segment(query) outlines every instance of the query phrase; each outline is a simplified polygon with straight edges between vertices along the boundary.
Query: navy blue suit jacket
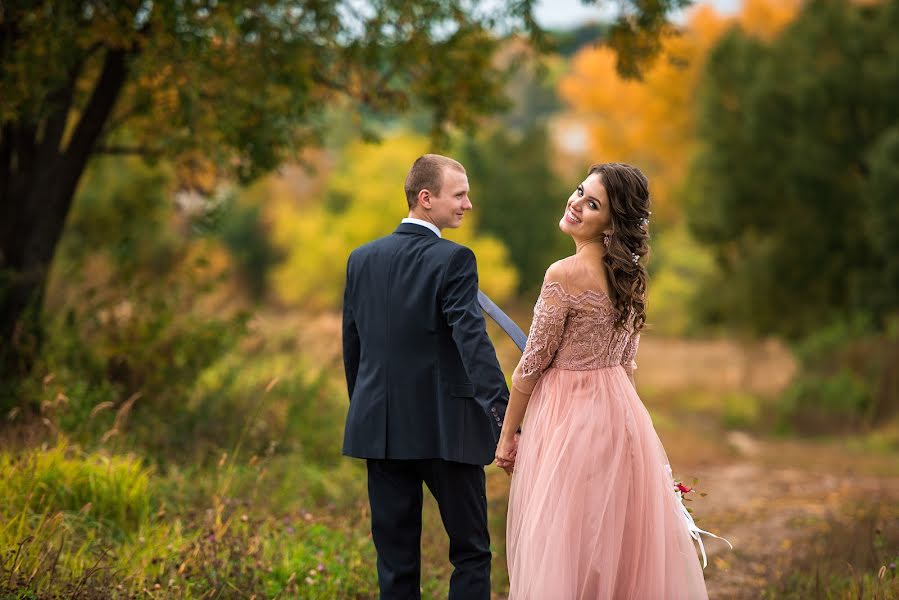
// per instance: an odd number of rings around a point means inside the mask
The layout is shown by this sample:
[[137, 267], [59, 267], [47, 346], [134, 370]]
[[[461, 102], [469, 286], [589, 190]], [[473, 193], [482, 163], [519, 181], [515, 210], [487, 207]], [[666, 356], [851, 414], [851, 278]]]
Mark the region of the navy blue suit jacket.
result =
[[343, 316], [343, 346], [345, 371], [350, 401], [345, 430], [343, 453], [352, 457], [382, 459], [439, 459], [485, 466], [493, 460], [509, 394], [477, 300], [478, 281], [476, 259], [471, 249], [441, 238], [423, 226], [406, 222], [389, 235], [355, 249], [348, 260]]

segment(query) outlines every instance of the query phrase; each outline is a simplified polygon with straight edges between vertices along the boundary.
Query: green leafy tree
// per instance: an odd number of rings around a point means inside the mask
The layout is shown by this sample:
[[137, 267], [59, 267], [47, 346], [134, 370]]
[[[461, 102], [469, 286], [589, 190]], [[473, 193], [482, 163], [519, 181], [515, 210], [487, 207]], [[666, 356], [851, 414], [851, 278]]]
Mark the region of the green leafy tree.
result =
[[705, 296], [705, 310], [717, 320], [762, 334], [775, 334], [798, 340], [832, 323], [864, 320], [881, 332], [899, 307], [899, 269], [897, 265], [899, 210], [899, 83], [898, 2], [865, 4], [820, 0], [807, 3], [798, 18], [768, 45], [733, 29], [709, 56], [701, 104], [699, 132], [703, 148], [692, 169], [689, 217], [693, 232], [715, 252], [719, 272]]
[[[164, 1], [42, 0], [5, 0], [0, 9], [0, 216], [0, 375], [28, 371], [40, 339], [40, 310], [49, 270], [81, 177], [93, 155], [114, 153], [205, 163], [244, 181], [271, 168], [303, 147], [320, 142], [327, 122], [322, 116], [325, 107], [343, 104], [364, 131], [373, 118], [418, 107], [432, 115], [432, 132], [438, 139], [449, 125], [472, 128], [478, 115], [501, 108], [502, 75], [491, 59], [500, 32], [535, 29], [531, 0], [498, 3], [455, 0], [373, 0], [365, 4], [345, 1], [231, 0]], [[626, 68], [643, 59], [662, 28], [668, 11], [683, 4], [683, 0], [634, 1], [625, 2], [615, 39], [620, 46], [634, 49]]]
[[470, 139], [462, 145], [460, 159], [465, 165], [472, 183], [473, 213], [477, 220], [479, 231], [493, 235], [504, 243], [520, 276], [518, 292], [530, 293], [540, 288], [546, 268], [553, 262], [573, 252], [572, 241], [558, 229], [558, 224], [570, 191], [562, 184], [552, 170], [551, 147], [545, 128], [541, 126], [534, 126], [521, 135], [512, 135], [500, 128], [481, 139]]

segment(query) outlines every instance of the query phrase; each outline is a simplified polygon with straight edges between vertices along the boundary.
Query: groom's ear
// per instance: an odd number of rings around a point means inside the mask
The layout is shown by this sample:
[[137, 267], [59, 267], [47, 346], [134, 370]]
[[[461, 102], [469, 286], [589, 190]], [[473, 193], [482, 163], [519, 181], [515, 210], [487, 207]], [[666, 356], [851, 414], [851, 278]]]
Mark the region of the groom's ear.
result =
[[426, 189], [422, 189], [418, 194], [418, 204], [423, 208], [427, 210], [431, 210], [431, 195], [430, 191]]

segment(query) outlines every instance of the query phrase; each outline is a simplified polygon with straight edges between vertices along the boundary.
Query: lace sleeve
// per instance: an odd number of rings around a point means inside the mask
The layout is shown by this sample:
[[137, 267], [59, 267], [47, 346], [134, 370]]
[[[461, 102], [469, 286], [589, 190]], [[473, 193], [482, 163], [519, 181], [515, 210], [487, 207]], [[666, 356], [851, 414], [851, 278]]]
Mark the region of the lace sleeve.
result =
[[623, 354], [621, 363], [630, 376], [633, 374], [637, 367], [635, 360], [639, 344], [640, 334], [639, 332], [632, 334], [628, 341]]
[[552, 281], [544, 284], [534, 310], [534, 315], [525, 349], [512, 377], [513, 387], [525, 394], [530, 394], [545, 369], [550, 365], [560, 345], [568, 310], [565, 292], [560, 283]]

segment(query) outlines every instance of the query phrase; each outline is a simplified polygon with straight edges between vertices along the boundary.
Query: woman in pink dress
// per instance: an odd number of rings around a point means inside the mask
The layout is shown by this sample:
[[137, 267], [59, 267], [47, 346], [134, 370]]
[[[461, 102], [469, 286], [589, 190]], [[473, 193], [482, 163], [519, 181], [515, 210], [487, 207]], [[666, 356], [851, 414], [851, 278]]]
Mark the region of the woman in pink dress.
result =
[[[648, 253], [649, 192], [646, 177], [631, 165], [609, 163], [594, 166], [569, 198], [559, 227], [574, 239], [577, 253], [549, 266], [536, 306], [526, 349], [512, 377], [513, 386], [496, 455], [497, 464], [513, 474], [507, 524], [507, 556], [510, 579], [510, 600], [687, 599], [707, 598], [703, 575], [663, 447], [633, 384], [634, 360], [645, 315], [646, 271], [641, 259]], [[515, 434], [527, 410], [527, 421], [517, 442]]]

